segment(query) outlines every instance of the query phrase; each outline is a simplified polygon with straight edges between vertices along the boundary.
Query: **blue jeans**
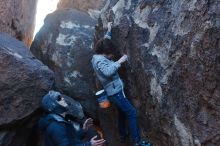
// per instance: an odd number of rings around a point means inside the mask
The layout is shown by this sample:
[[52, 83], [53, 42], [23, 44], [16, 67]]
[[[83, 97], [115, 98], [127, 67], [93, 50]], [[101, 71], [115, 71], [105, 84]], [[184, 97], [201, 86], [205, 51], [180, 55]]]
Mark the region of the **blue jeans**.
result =
[[137, 116], [135, 108], [134, 108], [128, 100], [126, 96], [125, 96], [123, 91], [120, 92], [114, 95], [109, 97], [109, 100], [114, 103], [117, 107], [118, 111], [118, 126], [120, 135], [125, 137], [127, 134], [126, 122], [125, 121], [127, 117], [128, 121], [129, 130], [133, 140], [136, 142], [138, 142], [140, 139], [139, 129], [138, 127], [137, 120]]

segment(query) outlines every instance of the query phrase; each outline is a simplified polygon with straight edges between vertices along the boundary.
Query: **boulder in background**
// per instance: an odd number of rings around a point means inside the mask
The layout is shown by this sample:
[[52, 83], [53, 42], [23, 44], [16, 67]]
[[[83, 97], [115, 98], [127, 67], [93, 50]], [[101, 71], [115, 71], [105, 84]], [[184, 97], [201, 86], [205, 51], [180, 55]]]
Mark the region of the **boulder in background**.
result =
[[93, 38], [95, 26], [95, 20], [90, 17], [86, 13], [75, 10], [68, 9], [70, 10], [58, 10], [51, 14], [46, 17], [44, 25], [41, 29], [37, 34], [31, 46], [31, 50], [35, 56], [45, 64], [49, 66], [49, 68], [53, 70], [55, 74], [55, 83], [56, 89], [69, 96], [79, 101], [85, 109], [84, 109], [86, 113], [95, 118], [96, 112], [96, 100], [94, 99], [95, 87], [95, 80], [92, 67], [90, 61], [93, 54], [91, 48], [93, 42]]
[[34, 31], [35, 21], [36, 8], [37, 4], [37, 0], [1, 0], [0, 3], [0, 32], [4, 32], [9, 34], [11, 36], [16, 38], [21, 41], [25, 42], [26, 45], [30, 46], [32, 41]]
[[51, 89], [54, 82], [54, 74], [48, 67], [44, 65], [32, 55], [28, 48], [21, 42], [3, 33], [0, 33], [0, 92], [1, 90], [0, 99], [0, 111], [1, 115], [0, 122], [0, 145], [18, 145], [25, 144], [29, 137], [31, 130], [37, 119], [33, 116], [39, 113], [37, 109], [39, 108], [42, 97]]

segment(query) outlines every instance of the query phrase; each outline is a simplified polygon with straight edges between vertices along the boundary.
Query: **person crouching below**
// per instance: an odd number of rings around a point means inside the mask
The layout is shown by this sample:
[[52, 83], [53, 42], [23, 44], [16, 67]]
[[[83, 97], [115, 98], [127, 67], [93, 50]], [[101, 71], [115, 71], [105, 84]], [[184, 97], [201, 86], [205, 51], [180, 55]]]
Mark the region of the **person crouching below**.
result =
[[64, 96], [58, 92], [54, 91], [50, 91], [43, 97], [42, 102], [42, 107], [44, 110], [46, 114], [42, 117], [40, 118], [39, 123], [39, 127], [42, 132], [44, 136], [45, 146], [103, 146], [106, 140], [102, 139], [97, 139], [97, 136], [92, 137], [89, 141], [82, 141], [83, 137], [86, 135], [93, 124], [93, 119], [89, 118], [85, 121], [82, 128], [78, 127], [78, 129], [76, 126], [77, 122], [72, 121], [66, 118], [67, 115], [74, 117], [75, 116], [79, 116], [76, 118], [82, 118], [84, 115], [81, 109], [80, 110], [81, 106], [80, 104], [72, 103], [75, 101], [69, 97], [65, 96]]

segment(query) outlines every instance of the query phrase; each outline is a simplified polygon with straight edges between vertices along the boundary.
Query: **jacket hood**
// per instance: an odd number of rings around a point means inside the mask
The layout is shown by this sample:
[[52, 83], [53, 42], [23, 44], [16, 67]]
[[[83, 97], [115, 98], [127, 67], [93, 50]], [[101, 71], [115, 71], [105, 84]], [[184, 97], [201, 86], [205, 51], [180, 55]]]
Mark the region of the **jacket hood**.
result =
[[[85, 115], [84, 114], [83, 109], [80, 103], [72, 98], [70, 97], [55, 91], [51, 90], [43, 97], [42, 101], [42, 105], [41, 105], [45, 112], [53, 114], [59, 114], [57, 115], [64, 113], [69, 114], [79, 119], [83, 119]], [[63, 106], [60, 102], [61, 101], [66, 102], [64, 103], [68, 105]]]

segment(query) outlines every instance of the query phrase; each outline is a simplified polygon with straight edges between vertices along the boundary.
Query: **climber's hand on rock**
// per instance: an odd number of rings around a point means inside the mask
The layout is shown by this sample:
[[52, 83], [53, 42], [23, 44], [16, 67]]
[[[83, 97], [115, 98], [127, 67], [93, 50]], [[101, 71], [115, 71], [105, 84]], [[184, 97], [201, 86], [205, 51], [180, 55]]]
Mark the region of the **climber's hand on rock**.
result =
[[108, 32], [111, 32], [112, 27], [113, 23], [114, 22], [108, 22]]
[[121, 64], [128, 60], [128, 56], [124, 54], [117, 62]]

